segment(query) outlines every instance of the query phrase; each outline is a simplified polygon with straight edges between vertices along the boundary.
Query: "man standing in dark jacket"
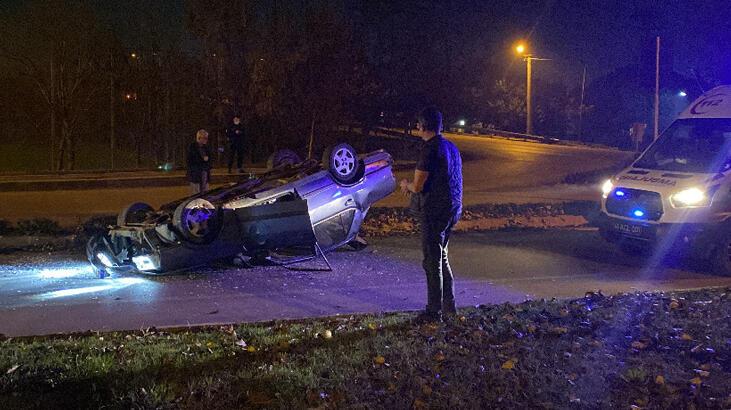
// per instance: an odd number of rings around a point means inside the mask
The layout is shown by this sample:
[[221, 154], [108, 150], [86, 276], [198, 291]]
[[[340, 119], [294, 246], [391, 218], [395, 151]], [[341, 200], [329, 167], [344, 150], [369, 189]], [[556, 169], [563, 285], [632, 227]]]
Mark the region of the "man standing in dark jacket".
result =
[[402, 180], [400, 185], [402, 192], [412, 195], [412, 209], [419, 217], [422, 240], [423, 264], [427, 279], [428, 299], [425, 311], [419, 316], [419, 320], [440, 321], [442, 314], [453, 316], [456, 312], [454, 293], [453, 275], [448, 260], [448, 244], [451, 231], [461, 216], [462, 208], [462, 163], [460, 153], [456, 146], [441, 135], [442, 125], [442, 115], [435, 107], [429, 107], [420, 114], [414, 134], [422, 138], [423, 142], [413, 181]]
[[189, 145], [186, 159], [187, 169], [187, 175], [189, 182], [191, 193], [195, 194], [207, 191], [210, 180], [211, 160], [211, 152], [208, 146], [208, 132], [203, 129], [197, 131], [196, 136], [196, 141]]
[[227, 128], [226, 133], [229, 145], [228, 173], [232, 173], [232, 168], [234, 161], [234, 156], [236, 158], [237, 169], [239, 173], [244, 173], [243, 166], [243, 160], [245, 148], [245, 134], [243, 125], [241, 123], [241, 118], [238, 114], [233, 117], [233, 123]]

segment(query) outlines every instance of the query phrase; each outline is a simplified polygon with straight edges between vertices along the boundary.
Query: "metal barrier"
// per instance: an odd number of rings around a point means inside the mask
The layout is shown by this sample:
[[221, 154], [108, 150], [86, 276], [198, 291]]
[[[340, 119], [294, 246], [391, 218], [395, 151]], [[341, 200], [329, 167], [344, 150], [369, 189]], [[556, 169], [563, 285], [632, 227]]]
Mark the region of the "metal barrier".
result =
[[[554, 144], [562, 142], [557, 138], [534, 135], [517, 133], [506, 131], [487, 129], [474, 130], [468, 133], [467, 128], [451, 128], [448, 132], [458, 134], [490, 138], [495, 137], [517, 140], [537, 142], [547, 144]], [[418, 138], [412, 135], [407, 135], [401, 130], [386, 128], [375, 128], [374, 131], [381, 136], [406, 139]]]

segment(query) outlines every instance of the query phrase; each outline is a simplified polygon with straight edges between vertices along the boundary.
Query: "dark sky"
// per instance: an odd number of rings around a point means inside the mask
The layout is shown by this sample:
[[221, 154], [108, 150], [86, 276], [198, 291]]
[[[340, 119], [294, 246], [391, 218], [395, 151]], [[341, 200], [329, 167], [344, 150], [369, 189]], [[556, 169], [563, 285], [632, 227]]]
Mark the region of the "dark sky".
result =
[[[457, 54], [476, 56], [495, 65], [504, 65], [506, 70], [516, 70], [522, 67], [511, 51], [514, 40], [527, 37], [535, 54], [554, 60], [540, 63], [536, 68], [536, 76], [549, 76], [572, 83], [578, 80], [583, 64], [587, 65], [589, 75], [595, 77], [615, 68], [635, 64], [650, 68], [654, 62], [654, 37], [662, 36], [662, 57], [667, 66], [684, 75], [690, 75], [691, 68], [731, 82], [731, 0], [692, 1], [670, 0], [424, 0], [415, 1], [344, 0], [348, 10], [357, 13], [351, 17], [367, 30], [379, 31], [381, 38], [404, 35], [417, 35], [420, 30], [443, 30], [445, 36], [451, 36]], [[183, 48], [194, 47], [195, 42], [185, 30], [185, 0], [87, 0], [97, 12], [102, 23], [112, 29], [124, 44], [131, 48], [137, 47], [141, 37], [154, 34], [162, 45], [178, 43]], [[11, 10], [21, 4], [23, 0], [0, 0], [3, 9]], [[291, 7], [296, 7], [301, 1], [291, 1]]]

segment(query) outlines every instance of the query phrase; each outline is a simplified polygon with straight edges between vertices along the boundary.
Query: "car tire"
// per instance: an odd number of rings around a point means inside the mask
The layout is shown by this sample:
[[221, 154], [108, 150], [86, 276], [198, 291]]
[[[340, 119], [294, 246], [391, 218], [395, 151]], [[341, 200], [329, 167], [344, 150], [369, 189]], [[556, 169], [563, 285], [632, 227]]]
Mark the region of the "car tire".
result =
[[711, 268], [714, 273], [723, 276], [731, 276], [731, 233], [725, 233], [721, 238], [718, 245], [711, 254]]
[[276, 151], [270, 155], [267, 161], [267, 169], [270, 170], [281, 167], [287, 165], [291, 166], [303, 162], [299, 155], [295, 152], [291, 150], [287, 149], [282, 149]]
[[222, 217], [220, 209], [216, 208], [212, 203], [202, 198], [191, 198], [179, 204], [173, 215], [173, 224], [177, 231], [189, 242], [197, 244], [206, 244], [211, 242], [216, 239], [222, 227]]
[[358, 181], [363, 177], [365, 167], [362, 161], [358, 159], [357, 152], [353, 147], [346, 143], [340, 143], [329, 147], [324, 151], [322, 161], [323, 165], [337, 182], [347, 185], [352, 184]]
[[126, 225], [131, 223], [138, 224], [144, 222], [148, 212], [154, 212], [154, 208], [148, 204], [140, 202], [136, 202], [129, 205], [125, 208], [118, 214], [117, 221], [117, 226], [121, 226]]

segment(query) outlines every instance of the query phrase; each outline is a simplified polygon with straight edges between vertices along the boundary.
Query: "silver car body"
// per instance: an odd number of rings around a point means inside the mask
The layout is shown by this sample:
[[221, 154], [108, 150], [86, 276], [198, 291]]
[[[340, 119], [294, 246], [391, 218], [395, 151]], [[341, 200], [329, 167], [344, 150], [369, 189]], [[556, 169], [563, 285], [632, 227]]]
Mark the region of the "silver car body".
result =
[[[260, 251], [317, 244], [324, 251], [335, 249], [355, 239], [370, 207], [377, 201], [389, 195], [395, 190], [396, 184], [392, 169], [392, 157], [383, 150], [361, 156], [362, 176], [355, 182], [347, 185], [339, 182], [321, 165], [312, 166], [302, 163], [303, 174], [291, 176], [279, 181], [270, 176], [267, 184], [251, 190], [240, 190], [248, 181], [221, 188], [163, 206], [141, 223], [126, 223], [110, 228], [106, 236], [92, 239], [87, 246], [87, 257], [97, 268], [111, 272], [119, 270], [131, 270], [149, 274], [168, 273], [206, 264], [217, 259], [231, 257], [240, 253], [252, 255]], [[192, 198], [213, 204], [220, 213], [222, 225], [215, 239], [201, 243], [188, 242], [172, 221], [172, 210]]]

